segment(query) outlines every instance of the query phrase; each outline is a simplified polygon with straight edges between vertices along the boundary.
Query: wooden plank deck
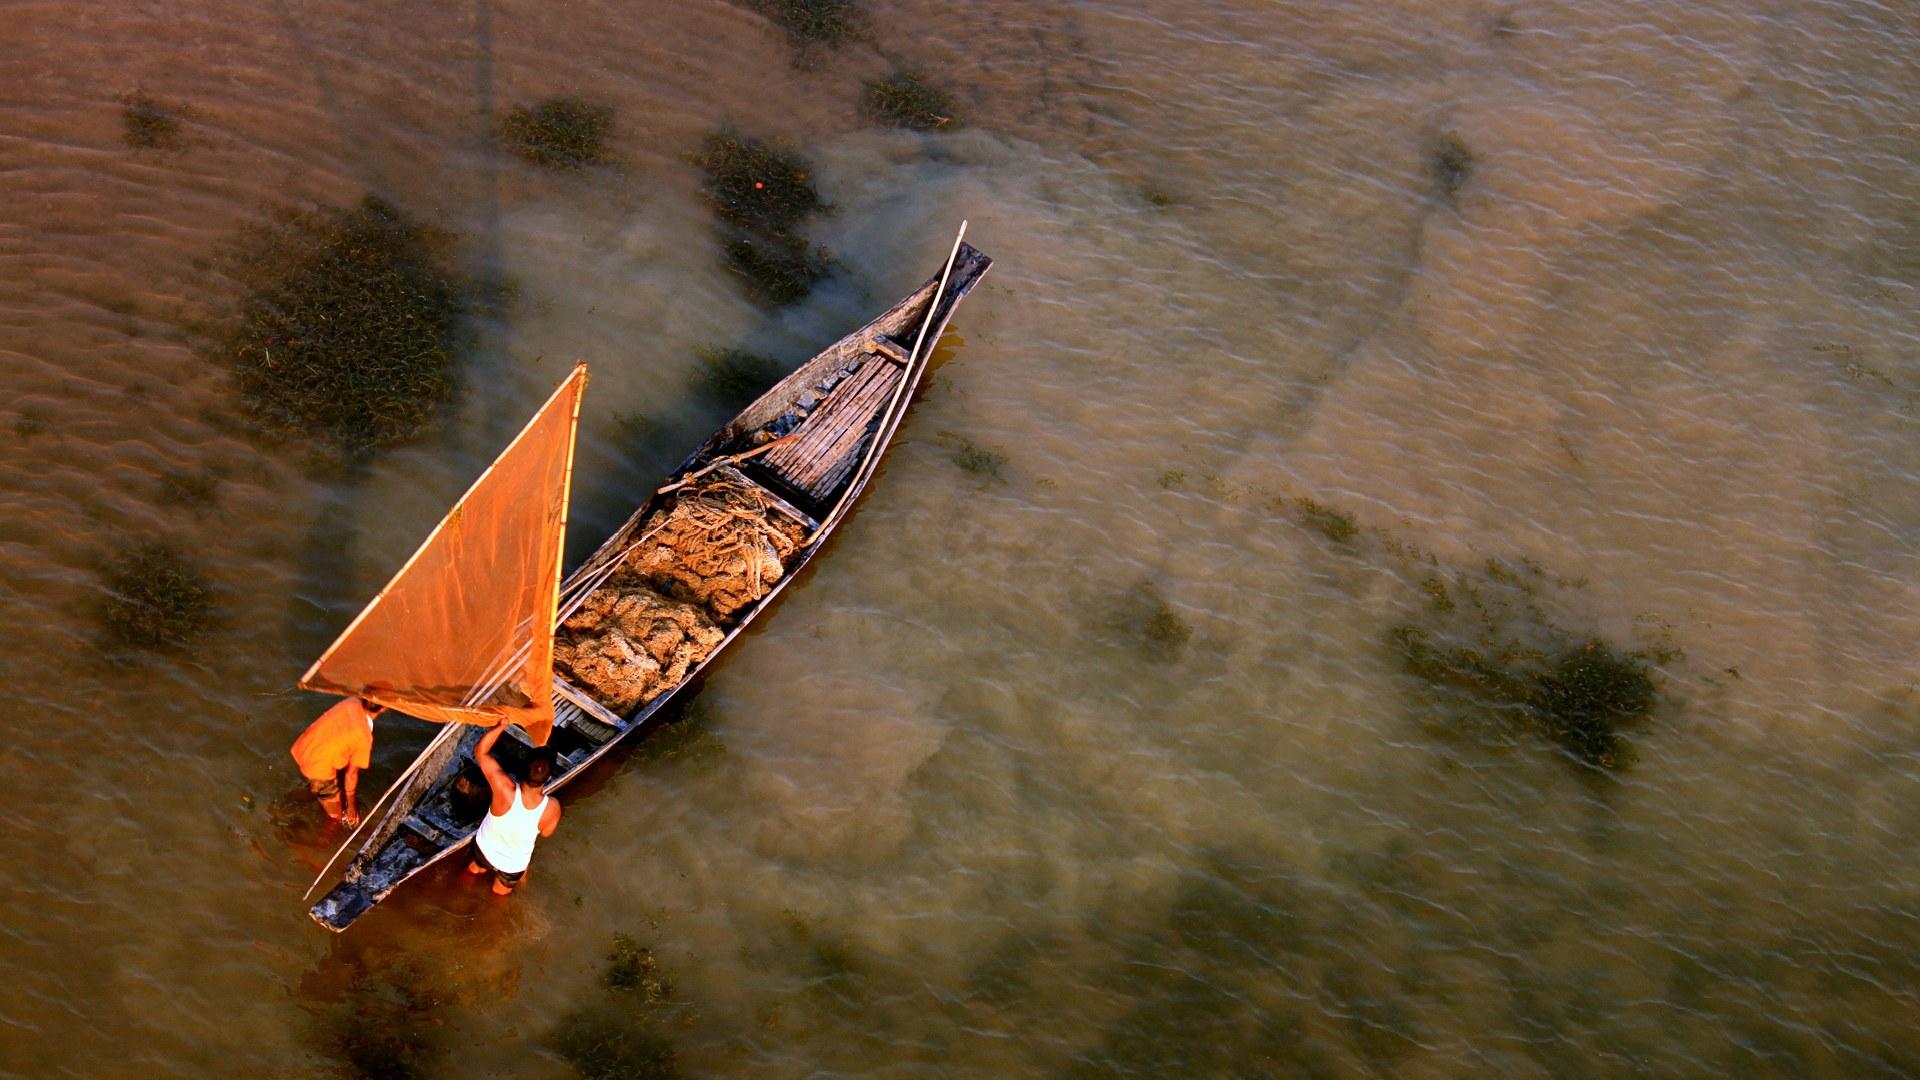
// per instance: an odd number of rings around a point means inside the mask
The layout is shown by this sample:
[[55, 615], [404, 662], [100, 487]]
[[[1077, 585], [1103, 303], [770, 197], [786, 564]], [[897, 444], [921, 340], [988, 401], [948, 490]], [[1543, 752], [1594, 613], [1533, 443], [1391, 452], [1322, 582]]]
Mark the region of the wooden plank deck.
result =
[[761, 457], [762, 465], [792, 487], [823, 501], [831, 494], [834, 486], [847, 474], [872, 421], [890, 398], [904, 368], [871, 353], [854, 371], [842, 378], [796, 429], [798, 437]]

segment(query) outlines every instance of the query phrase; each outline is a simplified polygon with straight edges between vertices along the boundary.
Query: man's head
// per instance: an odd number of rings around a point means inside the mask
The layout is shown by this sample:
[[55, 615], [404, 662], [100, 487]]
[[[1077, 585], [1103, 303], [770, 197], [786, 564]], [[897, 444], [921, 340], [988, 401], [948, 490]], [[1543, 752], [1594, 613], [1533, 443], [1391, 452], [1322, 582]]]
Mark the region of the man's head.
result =
[[366, 698], [360, 698], [359, 701], [369, 718], [376, 717], [386, 710], [387, 706]]
[[552, 777], [556, 756], [555, 752], [550, 746], [532, 749], [528, 756], [526, 766], [526, 783], [534, 785], [543, 785]]

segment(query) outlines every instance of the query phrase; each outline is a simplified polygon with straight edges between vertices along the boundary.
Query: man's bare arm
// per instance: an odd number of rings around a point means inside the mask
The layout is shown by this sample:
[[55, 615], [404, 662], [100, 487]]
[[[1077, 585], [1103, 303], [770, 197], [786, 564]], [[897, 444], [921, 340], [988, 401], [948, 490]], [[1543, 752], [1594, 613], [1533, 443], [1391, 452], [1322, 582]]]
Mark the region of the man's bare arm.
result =
[[517, 784], [492, 755], [491, 750], [506, 730], [506, 724], [503, 720], [483, 735], [474, 748], [474, 758], [485, 776], [494, 795], [494, 803], [501, 811], [505, 809], [499, 805], [503, 800], [511, 800], [517, 791]]
[[556, 828], [562, 812], [562, 806], [558, 799], [549, 797], [547, 810], [543, 815], [537, 826], [539, 834], [544, 837], [552, 835]]

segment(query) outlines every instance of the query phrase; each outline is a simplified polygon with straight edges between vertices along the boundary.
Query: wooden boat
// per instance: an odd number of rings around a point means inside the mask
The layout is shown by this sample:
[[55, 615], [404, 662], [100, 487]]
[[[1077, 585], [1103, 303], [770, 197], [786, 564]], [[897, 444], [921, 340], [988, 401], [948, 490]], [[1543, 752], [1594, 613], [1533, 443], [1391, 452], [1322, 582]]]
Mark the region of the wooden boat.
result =
[[[443, 529], [461, 530], [460, 516], [498, 468], [528, 474], [528, 466], [508, 459], [549, 415], [564, 418], [570, 384], [584, 385], [584, 369], [575, 372], [422, 548], [301, 681], [310, 688], [375, 697], [407, 713], [448, 722], [370, 813], [360, 831], [367, 833], [338, 883], [310, 908], [310, 916], [329, 931], [343, 931], [404, 882], [467, 846], [487, 808], [484, 784], [476, 784], [470, 754], [486, 723], [532, 715], [543, 722], [511, 728], [494, 753], [513, 772], [536, 740], [549, 742], [558, 754], [548, 792], [562, 789], [624, 740], [636, 739], [670, 715], [668, 708], [776, 598], [823, 546], [872, 478], [926, 370], [930, 355], [960, 301], [978, 284], [992, 260], [958, 239], [945, 269], [872, 321], [823, 350], [754, 401], [693, 452], [605, 543], [541, 602], [548, 615], [545, 653], [536, 633], [511, 658], [553, 679], [549, 714], [530, 691], [482, 717], [477, 714], [512, 696], [496, 680], [456, 700], [400, 691], [389, 681], [327, 676], [356, 632], [385, 618], [389, 645], [409, 632], [406, 615], [417, 607], [389, 599], [383, 615], [373, 615], [385, 597], [422, 566], [453, 557], [433, 548]], [[672, 687], [624, 713], [553, 673], [551, 626], [603, 584], [637, 543], [645, 523], [684, 486], [716, 474], [752, 487], [805, 537], [765, 596], [729, 615], [720, 644]], [[557, 480], [561, 530], [579, 400], [575, 387], [565, 427], [565, 472], [550, 462], [539, 466]], [[496, 501], [502, 515], [518, 512]], [[558, 579], [557, 553], [549, 564]]]

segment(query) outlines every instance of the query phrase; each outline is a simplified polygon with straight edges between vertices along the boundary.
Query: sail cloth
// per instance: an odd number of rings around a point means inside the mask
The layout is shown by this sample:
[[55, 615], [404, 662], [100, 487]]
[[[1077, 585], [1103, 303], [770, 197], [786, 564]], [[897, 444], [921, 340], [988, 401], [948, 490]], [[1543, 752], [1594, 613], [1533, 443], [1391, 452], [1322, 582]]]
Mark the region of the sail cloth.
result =
[[535, 416], [438, 525], [411, 558], [299, 681], [302, 688], [375, 700], [422, 719], [490, 726], [503, 720], [522, 724], [535, 744], [544, 744], [552, 727], [553, 634], [576, 429], [587, 369], [578, 365]]

